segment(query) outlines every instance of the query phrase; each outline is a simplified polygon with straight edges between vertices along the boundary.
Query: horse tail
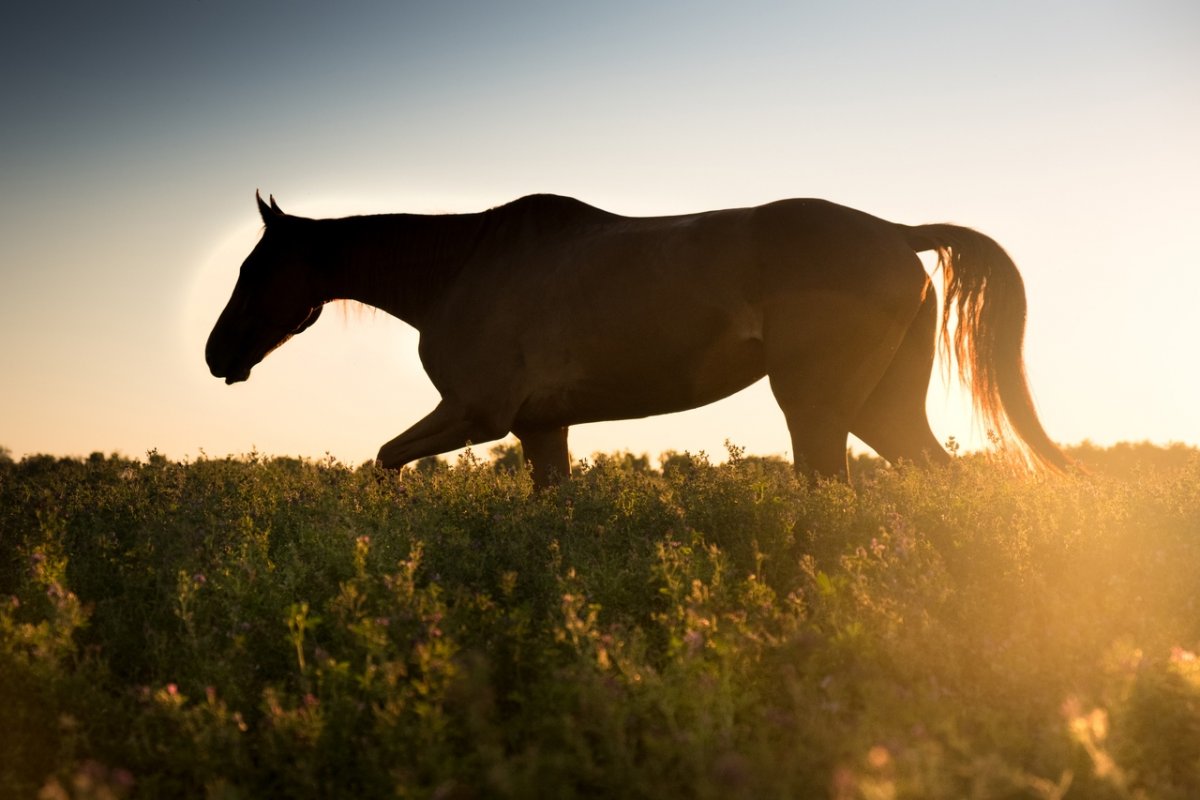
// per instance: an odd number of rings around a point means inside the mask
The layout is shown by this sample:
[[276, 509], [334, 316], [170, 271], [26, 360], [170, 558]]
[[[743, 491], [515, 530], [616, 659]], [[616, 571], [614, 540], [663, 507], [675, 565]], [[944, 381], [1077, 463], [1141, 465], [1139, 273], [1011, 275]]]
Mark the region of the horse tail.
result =
[[953, 353], [961, 383], [971, 391], [975, 408], [1002, 442], [1014, 439], [1035, 464], [1062, 471], [1072, 463], [1046, 433], [1040, 421], [1028, 386], [1023, 355], [1023, 345], [1027, 307], [1023, 280], [1014, 262], [995, 240], [968, 228], [943, 224], [903, 228], [910, 246], [916, 251], [936, 250], [945, 283], [939, 346], [946, 357]]

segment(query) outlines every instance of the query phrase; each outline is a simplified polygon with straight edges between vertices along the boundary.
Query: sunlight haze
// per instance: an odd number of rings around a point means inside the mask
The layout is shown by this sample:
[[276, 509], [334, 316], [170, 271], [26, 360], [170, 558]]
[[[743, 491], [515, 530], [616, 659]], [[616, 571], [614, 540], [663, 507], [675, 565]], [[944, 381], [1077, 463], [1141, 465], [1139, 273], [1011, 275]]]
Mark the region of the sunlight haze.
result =
[[[981, 230], [1006, 248], [1024, 274], [1029, 308], [1025, 348], [1029, 378], [1046, 429], [1059, 443], [1138, 441], [1200, 443], [1200, 382], [1192, 354], [1200, 340], [1200, 194], [1200, 5], [1161, 2], [1017, 2], [988, 7], [948, 3], [436, 3], [229, 3], [31, 4], [10, 12], [1, 50], [4, 122], [0, 132], [0, 443], [15, 455], [160, 452], [174, 458], [262, 452], [362, 462], [431, 409], [439, 399], [417, 360], [415, 331], [385, 313], [330, 307], [317, 324], [257, 365], [249, 382], [230, 387], [207, 373], [203, 344], [261, 230], [253, 192], [271, 193], [287, 213], [318, 217], [391, 212], [476, 212], [531, 193], [561, 193], [623, 215], [658, 215], [760, 204], [787, 197], [822, 197], [900, 223], [952, 222]], [[679, 415], [573, 427], [571, 453], [702, 451], [721, 459], [726, 439], [756, 454], [791, 454], [784, 420], [764, 381], [725, 401]], [[981, 443], [963, 395], [943, 384], [939, 367], [930, 394], [930, 419], [938, 438]]]

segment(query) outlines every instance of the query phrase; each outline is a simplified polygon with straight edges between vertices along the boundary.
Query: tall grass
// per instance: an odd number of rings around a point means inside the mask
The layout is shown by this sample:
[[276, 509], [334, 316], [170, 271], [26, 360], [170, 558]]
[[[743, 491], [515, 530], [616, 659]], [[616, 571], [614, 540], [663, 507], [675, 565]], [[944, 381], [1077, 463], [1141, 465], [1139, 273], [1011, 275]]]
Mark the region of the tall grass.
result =
[[1095, 474], [1043, 480], [1017, 476], [983, 456], [961, 458], [944, 471], [891, 470], [862, 461], [857, 486], [799, 484], [782, 463], [733, 456], [725, 465], [675, 455], [661, 476], [633, 458], [601, 458], [555, 492], [533, 495], [527, 479], [466, 457], [451, 469], [426, 468], [397, 477], [371, 468], [256, 457], [175, 463], [162, 458], [0, 461], [0, 797], [262, 797], [1190, 798], [1200, 791], [1200, 458], [1138, 459], [1092, 448]]

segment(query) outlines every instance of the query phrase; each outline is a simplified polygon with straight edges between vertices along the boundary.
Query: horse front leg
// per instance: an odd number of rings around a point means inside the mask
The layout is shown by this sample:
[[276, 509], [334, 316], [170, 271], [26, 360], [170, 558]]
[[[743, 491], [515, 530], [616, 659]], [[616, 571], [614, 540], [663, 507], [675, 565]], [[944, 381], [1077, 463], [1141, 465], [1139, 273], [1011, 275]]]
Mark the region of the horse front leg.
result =
[[570, 460], [567, 444], [568, 426], [543, 429], [516, 428], [513, 432], [521, 442], [523, 455], [526, 462], [531, 465], [533, 485], [537, 489], [543, 489], [555, 485], [570, 476]]
[[432, 412], [404, 432], [382, 446], [377, 457], [377, 463], [384, 468], [398, 469], [415, 460], [453, 450], [470, 444], [491, 441], [503, 437], [508, 432], [503, 424], [477, 414], [472, 414], [463, 405], [443, 400]]

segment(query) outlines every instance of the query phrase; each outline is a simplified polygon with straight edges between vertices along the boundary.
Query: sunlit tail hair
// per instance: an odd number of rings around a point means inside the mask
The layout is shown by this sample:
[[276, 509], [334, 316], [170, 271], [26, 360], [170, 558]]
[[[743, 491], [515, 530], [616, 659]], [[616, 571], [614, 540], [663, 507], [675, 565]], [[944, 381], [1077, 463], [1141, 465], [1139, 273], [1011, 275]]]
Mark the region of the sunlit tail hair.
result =
[[976, 410], [1002, 441], [1014, 440], [1036, 464], [1064, 470], [1071, 462], [1049, 437], [1040, 423], [1028, 385], [1023, 358], [1023, 345], [1027, 308], [1023, 281], [1011, 258], [996, 241], [974, 230], [953, 225], [937, 224], [908, 228], [910, 243], [916, 250], [936, 250], [943, 275], [944, 289], [940, 344], [944, 356], [953, 355], [961, 382], [970, 390]]

